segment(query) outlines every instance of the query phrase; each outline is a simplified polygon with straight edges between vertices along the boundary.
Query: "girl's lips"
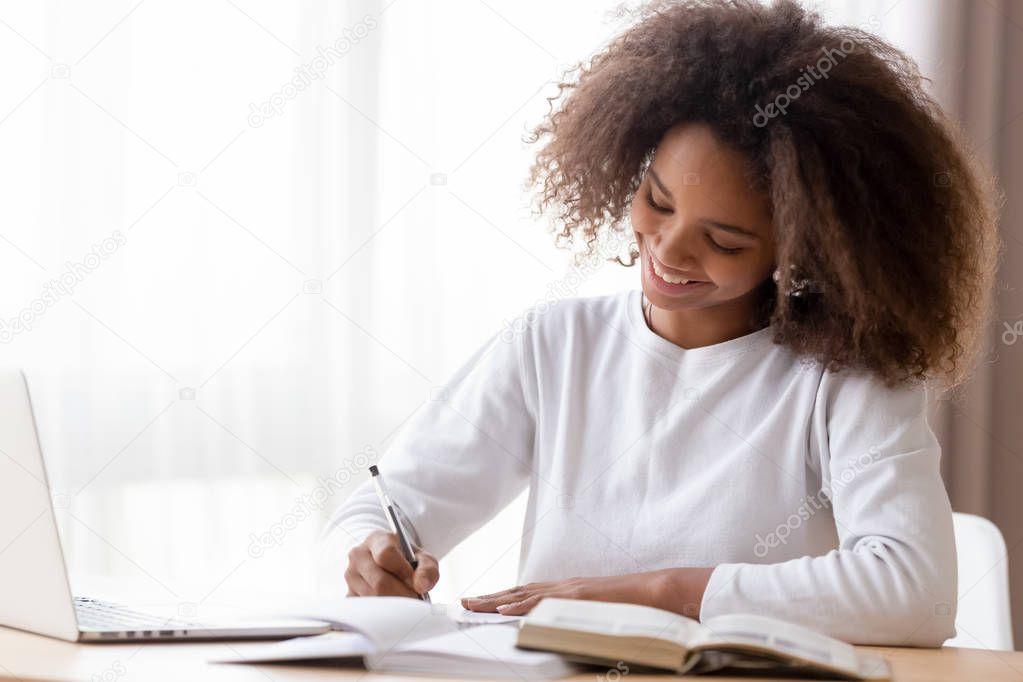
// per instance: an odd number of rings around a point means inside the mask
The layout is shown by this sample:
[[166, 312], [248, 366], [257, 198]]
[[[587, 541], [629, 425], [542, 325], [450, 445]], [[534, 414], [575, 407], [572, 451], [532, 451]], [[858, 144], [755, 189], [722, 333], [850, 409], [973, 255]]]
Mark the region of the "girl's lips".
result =
[[655, 274], [653, 267], [652, 257], [648, 252], [646, 262], [646, 274], [651, 283], [659, 290], [669, 295], [681, 295], [701, 288], [710, 283], [701, 281], [693, 282], [689, 282], [685, 284], [676, 284], [668, 282]]
[[672, 268], [668, 267], [653, 256], [648, 250], [647, 254], [654, 263], [655, 265], [659, 266], [659, 269], [664, 272], [675, 276], [680, 279], [686, 279], [692, 281], [702, 282], [704, 280], [695, 280], [695, 278], [687, 277], [683, 277], [680, 272]]

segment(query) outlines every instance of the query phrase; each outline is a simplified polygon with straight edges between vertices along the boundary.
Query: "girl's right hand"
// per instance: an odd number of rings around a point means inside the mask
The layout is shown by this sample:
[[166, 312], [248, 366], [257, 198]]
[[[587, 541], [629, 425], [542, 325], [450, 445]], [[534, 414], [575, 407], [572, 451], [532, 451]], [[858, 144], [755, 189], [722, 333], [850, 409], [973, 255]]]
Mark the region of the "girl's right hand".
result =
[[352, 548], [348, 554], [348, 567], [344, 574], [348, 589], [347, 596], [403, 596], [417, 598], [434, 587], [439, 578], [438, 562], [433, 555], [420, 548], [412, 546], [418, 561], [418, 568], [414, 571], [403, 554], [396, 534], [383, 531], [374, 531], [368, 535], [362, 543]]

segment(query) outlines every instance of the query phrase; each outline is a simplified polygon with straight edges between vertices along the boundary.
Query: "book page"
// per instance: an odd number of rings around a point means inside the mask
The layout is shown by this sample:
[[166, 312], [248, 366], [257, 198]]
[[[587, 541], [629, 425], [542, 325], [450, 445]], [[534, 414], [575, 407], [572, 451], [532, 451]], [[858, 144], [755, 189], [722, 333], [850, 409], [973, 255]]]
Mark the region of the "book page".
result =
[[814, 664], [851, 675], [858, 675], [860, 667], [859, 657], [852, 645], [795, 624], [763, 616], [748, 614], [727, 614], [710, 619], [704, 623], [707, 635], [695, 646], [702, 651], [732, 647], [743, 649], [769, 650], [786, 657]]
[[676, 642], [684, 649], [705, 638], [705, 628], [695, 620], [664, 610], [635, 604], [552, 598], [544, 598], [527, 616], [528, 623], [549, 627], [588, 632], [604, 635], [646, 637]]

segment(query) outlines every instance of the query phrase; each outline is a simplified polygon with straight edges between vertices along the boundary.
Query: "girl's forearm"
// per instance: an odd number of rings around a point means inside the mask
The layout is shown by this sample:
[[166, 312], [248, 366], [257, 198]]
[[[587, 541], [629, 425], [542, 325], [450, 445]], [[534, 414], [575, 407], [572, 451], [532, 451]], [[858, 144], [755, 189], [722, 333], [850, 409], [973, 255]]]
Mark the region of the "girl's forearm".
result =
[[681, 567], [605, 578], [603, 584], [593, 585], [592, 596], [584, 594], [583, 598], [591, 598], [608, 601], [616, 601], [640, 604], [674, 612], [695, 619], [699, 619], [701, 602], [713, 568]]

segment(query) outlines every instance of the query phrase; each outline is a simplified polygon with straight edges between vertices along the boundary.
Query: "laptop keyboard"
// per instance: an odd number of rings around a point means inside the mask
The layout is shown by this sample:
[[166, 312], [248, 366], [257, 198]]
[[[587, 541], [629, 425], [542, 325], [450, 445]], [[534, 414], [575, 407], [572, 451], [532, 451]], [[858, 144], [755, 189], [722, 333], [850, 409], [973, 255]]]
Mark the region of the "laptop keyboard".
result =
[[79, 626], [84, 629], [95, 630], [114, 630], [118, 631], [151, 630], [155, 634], [159, 631], [169, 631], [202, 627], [201, 625], [171, 618], [162, 618], [129, 609], [115, 603], [75, 596], [74, 601]]

